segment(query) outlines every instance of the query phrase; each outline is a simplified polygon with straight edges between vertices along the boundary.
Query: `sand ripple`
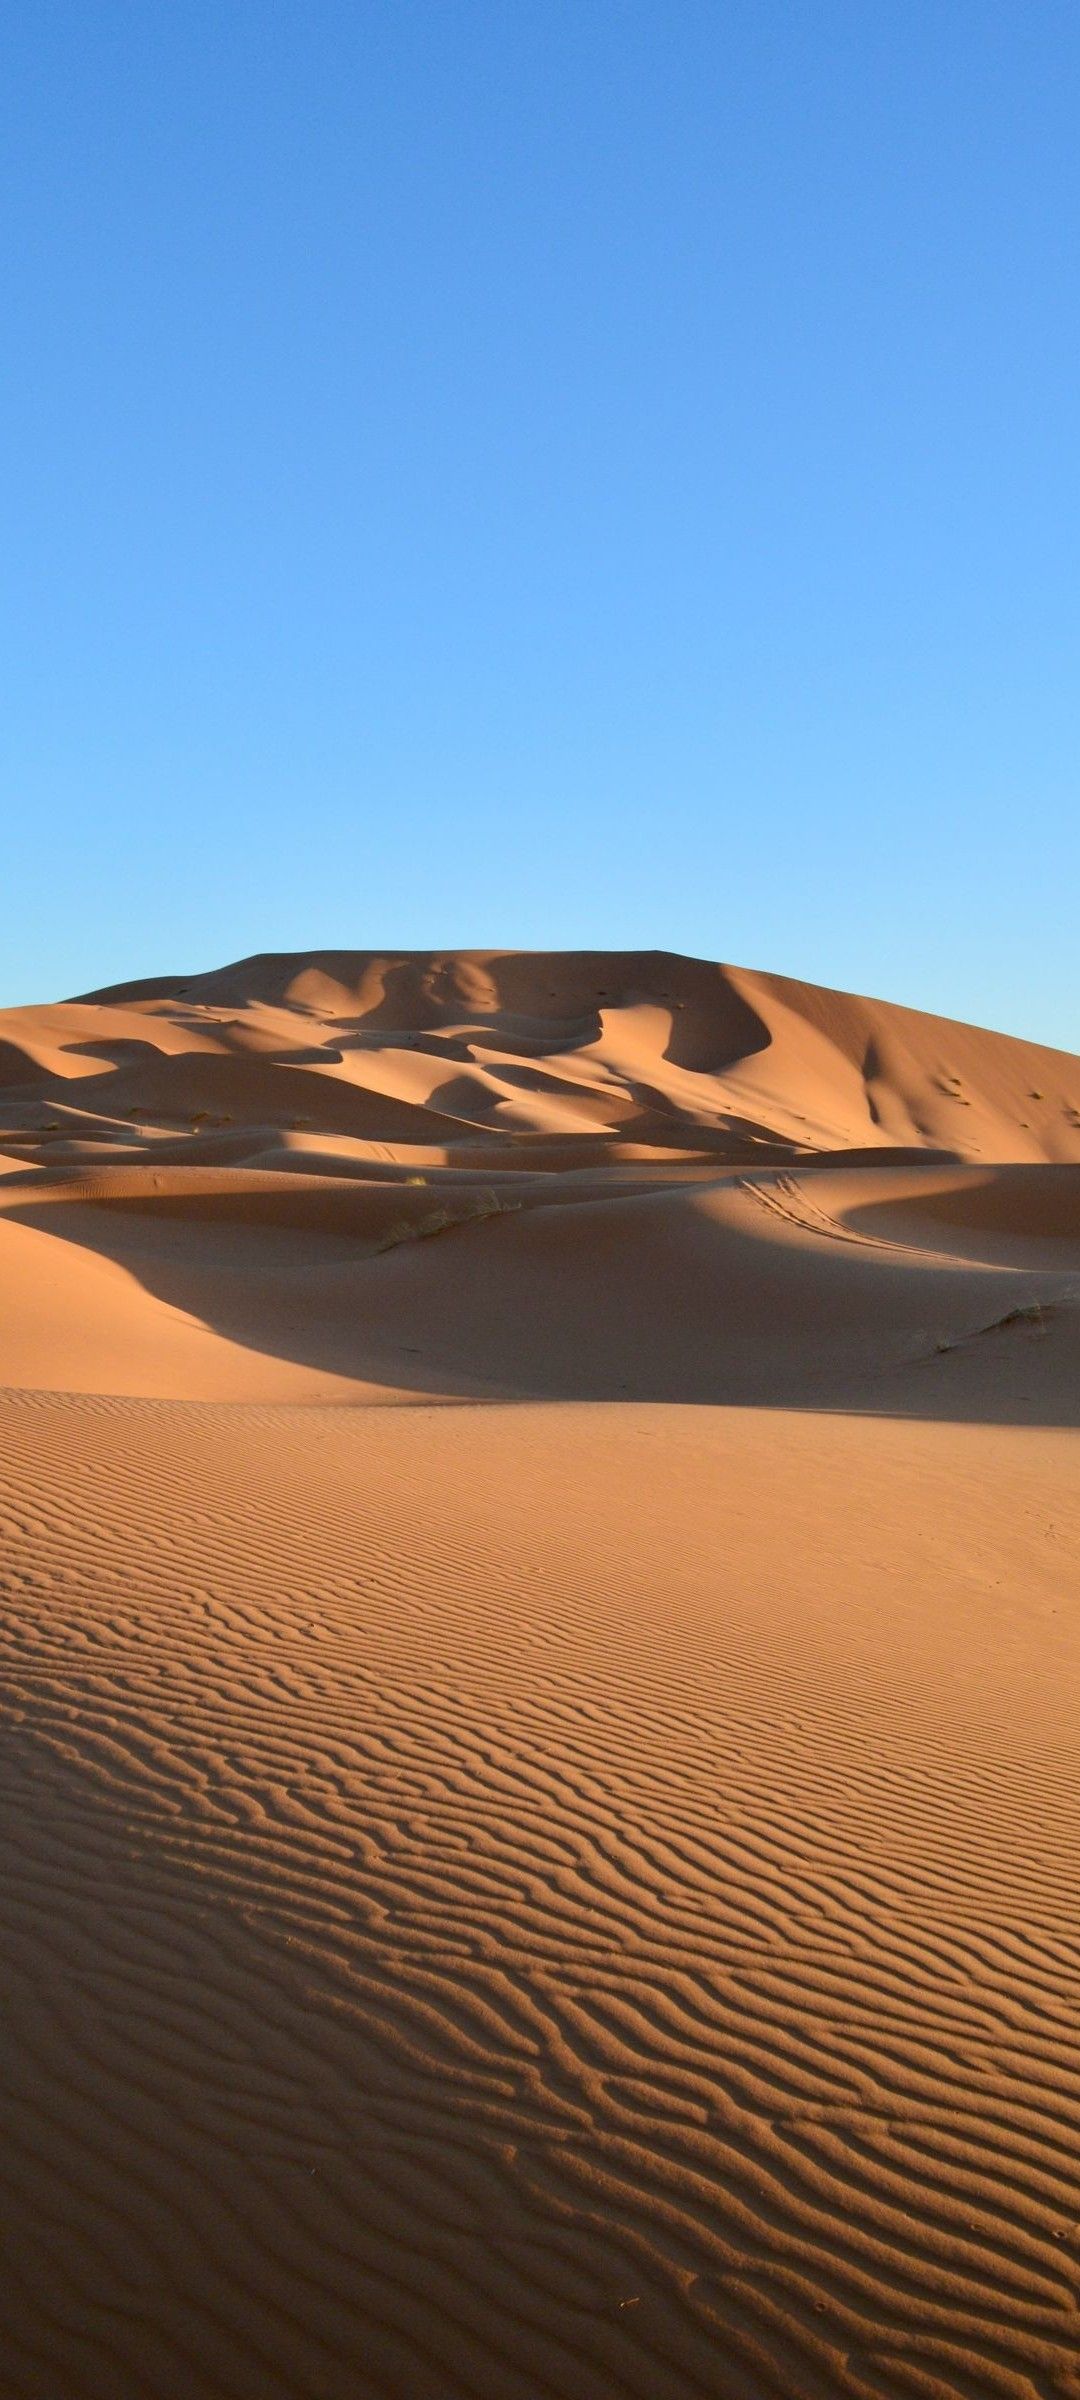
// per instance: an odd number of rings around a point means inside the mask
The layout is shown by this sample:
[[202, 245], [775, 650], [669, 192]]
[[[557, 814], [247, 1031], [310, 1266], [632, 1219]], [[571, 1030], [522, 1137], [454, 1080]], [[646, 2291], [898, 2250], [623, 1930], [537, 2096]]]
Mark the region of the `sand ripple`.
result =
[[26, 1395], [0, 1404], [6, 2048], [2, 2154], [7, 2291], [2, 2389], [30, 2400], [495, 2395], [501, 2400], [864, 2395], [1048, 2396], [1080, 2394], [1080, 2092], [1075, 1593], [1078, 1519], [1069, 1435], [668, 1408], [235, 1409]]

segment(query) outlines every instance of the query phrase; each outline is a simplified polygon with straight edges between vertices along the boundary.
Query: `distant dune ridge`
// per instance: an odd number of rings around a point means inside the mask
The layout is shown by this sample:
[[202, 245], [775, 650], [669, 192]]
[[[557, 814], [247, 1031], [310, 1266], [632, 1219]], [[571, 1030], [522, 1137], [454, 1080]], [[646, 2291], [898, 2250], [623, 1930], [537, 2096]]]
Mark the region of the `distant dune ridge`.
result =
[[1080, 2400], [1080, 1060], [920, 1012], [668, 953], [484, 953], [275, 955], [0, 1015], [0, 1578], [4, 2284], [0, 2400], [1052, 2400]]

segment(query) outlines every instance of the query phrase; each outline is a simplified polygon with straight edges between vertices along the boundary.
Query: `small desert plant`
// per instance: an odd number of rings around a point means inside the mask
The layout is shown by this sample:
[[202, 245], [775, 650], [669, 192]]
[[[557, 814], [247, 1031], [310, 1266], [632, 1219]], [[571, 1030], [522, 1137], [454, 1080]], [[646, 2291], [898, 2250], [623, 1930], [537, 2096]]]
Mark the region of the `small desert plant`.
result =
[[428, 1239], [445, 1232], [516, 1210], [521, 1205], [517, 1200], [503, 1201], [491, 1190], [473, 1194], [453, 1211], [441, 1206], [414, 1220], [396, 1220], [375, 1244], [376, 1253], [380, 1253], [406, 1242]]

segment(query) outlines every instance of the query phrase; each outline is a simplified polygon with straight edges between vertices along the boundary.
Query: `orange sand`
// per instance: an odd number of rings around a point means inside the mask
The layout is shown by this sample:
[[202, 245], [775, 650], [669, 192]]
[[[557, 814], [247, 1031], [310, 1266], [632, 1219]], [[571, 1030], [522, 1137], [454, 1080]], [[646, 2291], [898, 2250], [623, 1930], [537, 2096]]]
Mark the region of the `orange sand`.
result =
[[924, 2400], [1080, 2396], [1080, 1920], [1078, 1916], [1080, 1061], [911, 1011], [667, 955], [274, 958], [0, 1017], [0, 1523], [3, 1529], [4, 2393], [36, 2400], [655, 2400]]

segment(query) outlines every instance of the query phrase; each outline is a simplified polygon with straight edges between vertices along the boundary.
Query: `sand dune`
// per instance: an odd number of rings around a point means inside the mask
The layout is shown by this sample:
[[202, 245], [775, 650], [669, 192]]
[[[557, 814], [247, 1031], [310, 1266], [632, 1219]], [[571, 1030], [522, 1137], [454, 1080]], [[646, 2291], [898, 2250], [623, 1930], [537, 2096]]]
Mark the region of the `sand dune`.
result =
[[[0, 1374], [16, 1386], [208, 1399], [405, 1396], [690, 1399], [951, 1414], [1025, 1412], [1057, 1421], [1074, 1407], [1076, 1225], [1080, 1151], [1080, 1066], [1071, 1058], [894, 1007], [668, 955], [405, 957], [259, 958], [188, 982], [133, 986], [56, 1007], [9, 1012], [2, 1031], [0, 1247], [16, 1302], [0, 1336]], [[1003, 1321], [1016, 1327], [1015, 1362], [971, 1347]]]
[[121, 988], [0, 1018], [0, 1336], [5, 1974], [3, 2391], [30, 2400], [398, 2400], [805, 2400], [1080, 2396], [1080, 1930], [1078, 1924], [1080, 1061], [916, 1012], [673, 955], [332, 954], [251, 959], [212, 975]]

